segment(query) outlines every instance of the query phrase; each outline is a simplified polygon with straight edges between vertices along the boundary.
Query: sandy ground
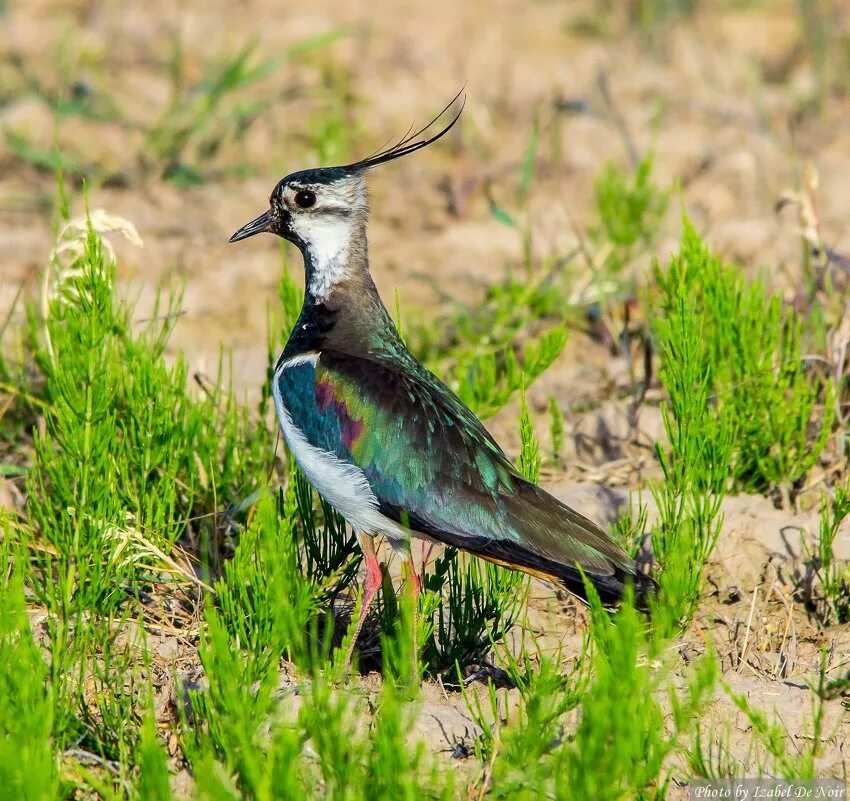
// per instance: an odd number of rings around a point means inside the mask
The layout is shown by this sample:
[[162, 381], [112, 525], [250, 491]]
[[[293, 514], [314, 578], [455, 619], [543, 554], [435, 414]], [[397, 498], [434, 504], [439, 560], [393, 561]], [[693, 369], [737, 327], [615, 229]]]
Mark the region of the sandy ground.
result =
[[[603, 3], [502, 0], [498, 2], [275, 2], [271, 0], [144, 3], [11, 0], [0, 24], [0, 126], [47, 150], [57, 136], [64, 154], [98, 173], [90, 187], [90, 205], [133, 220], [145, 243], [141, 251], [118, 241], [122, 285], [148, 309], [159, 280], [173, 276], [185, 286], [183, 311], [170, 346], [186, 352], [192, 370], [215, 370], [220, 345], [233, 353], [235, 388], [253, 398], [265, 372], [266, 314], [280, 273], [279, 245], [268, 237], [228, 246], [228, 234], [265, 208], [268, 192], [284, 173], [316, 164], [315, 127], [339, 93], [351, 95], [340, 158], [368, 153], [431, 115], [465, 83], [468, 101], [459, 133], [449, 142], [375, 172], [371, 180], [371, 254], [376, 282], [388, 301], [398, 288], [404, 313], [427, 320], [447, 307], [446, 296], [474, 302], [521, 259], [521, 238], [489, 214], [483, 186], [511, 209], [518, 171], [535, 118], [541, 131], [539, 158], [527, 208], [518, 213], [532, 225], [535, 257], [543, 259], [571, 252], [593, 222], [593, 178], [607, 160], [627, 166], [630, 150], [655, 150], [659, 183], [678, 183], [657, 250], [662, 257], [676, 244], [682, 205], [718, 252], [764, 272], [790, 296], [799, 286], [801, 242], [795, 212], [774, 208], [784, 192], [798, 187], [803, 165], [811, 163], [820, 177], [817, 198], [822, 235], [837, 251], [850, 251], [850, 132], [847, 97], [832, 96], [817, 114], [804, 111], [816, 85], [793, 2], [732, 5], [707, 2], [703, 11], [646, 39]], [[831, 670], [847, 669], [850, 647], [847, 629], [821, 630], [788, 600], [794, 571], [801, 569], [800, 538], [817, 530], [813, 514], [778, 511], [762, 497], [728, 500], [724, 532], [710, 571], [714, 590], [681, 651], [697, 647], [709, 627], [724, 661], [724, 680], [763, 706], [777, 708], [792, 739], [805, 736], [806, 688], [821, 644], [829, 648]], [[625, 405], [611, 398], [624, 381], [624, 362], [577, 333], [563, 355], [530, 394], [537, 411], [552, 393], [566, 413], [568, 432], [565, 467], [544, 476], [557, 492], [590, 515], [609, 521], [629, 489], [641, 489], [654, 473], [648, 444], [661, 433], [660, 417], [652, 403], [642, 413], [637, 445], [625, 422]], [[207, 65], [254, 41], [258, 61], [331, 30], [341, 37], [326, 47], [290, 59], [243, 94], [245, 101], [272, 101], [245, 132], [203, 163], [210, 180], [185, 190], [164, 181], [146, 149], [144, 133], [169, 103], [168, 62], [179, 34], [188, 84], [198, 80]], [[52, 176], [20, 161], [10, 149], [0, 150], [0, 312], [9, 305], [22, 283], [30, 293], [51, 246]], [[50, 106], [32, 90], [33, 80], [55, 93], [82, 84], [96, 103], [120, 108], [122, 122], [65, 117], [57, 135]], [[428, 686], [419, 726], [437, 751], [447, 747], [433, 719], [451, 731], [469, 727], [458, 701]], [[825, 750], [824, 771], [840, 774], [850, 727], [838, 700], [829, 707], [834, 732]], [[509, 449], [517, 447], [515, 406], [493, 419], [492, 427]], [[548, 604], [564, 604], [544, 589], [533, 605], [554, 638], [561, 623]], [[850, 532], [844, 530], [838, 547], [850, 558]], [[719, 713], [730, 714], [728, 701], [718, 698]], [[297, 254], [288, 249], [286, 256], [297, 271]]]

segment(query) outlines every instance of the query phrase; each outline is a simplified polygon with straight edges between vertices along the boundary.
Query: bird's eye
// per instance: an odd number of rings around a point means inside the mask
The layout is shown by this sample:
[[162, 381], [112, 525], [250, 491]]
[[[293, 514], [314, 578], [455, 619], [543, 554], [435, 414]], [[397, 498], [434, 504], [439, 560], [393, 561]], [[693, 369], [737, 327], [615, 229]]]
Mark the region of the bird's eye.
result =
[[299, 208], [306, 209], [315, 205], [317, 198], [315, 192], [308, 190], [300, 190], [295, 194], [294, 201]]

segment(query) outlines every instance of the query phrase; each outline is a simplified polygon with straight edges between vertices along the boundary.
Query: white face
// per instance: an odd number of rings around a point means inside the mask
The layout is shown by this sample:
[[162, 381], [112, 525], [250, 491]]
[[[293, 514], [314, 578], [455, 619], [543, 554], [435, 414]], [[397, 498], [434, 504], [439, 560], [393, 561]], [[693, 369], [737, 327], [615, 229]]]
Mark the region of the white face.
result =
[[367, 211], [365, 183], [361, 175], [326, 184], [293, 183], [285, 186], [272, 200], [272, 206], [281, 204], [287, 218], [290, 231], [307, 246], [312, 263], [312, 272], [309, 290], [319, 302], [326, 297], [333, 286], [348, 275], [347, 265], [350, 248], [355, 239], [363, 236]]
[[327, 249], [326, 237], [338, 236], [341, 229], [350, 229], [355, 225], [364, 221], [367, 209], [366, 203], [365, 182], [361, 176], [354, 176], [328, 184], [293, 182], [282, 187], [271, 200], [273, 206], [278, 205], [288, 218], [289, 228], [307, 245]]

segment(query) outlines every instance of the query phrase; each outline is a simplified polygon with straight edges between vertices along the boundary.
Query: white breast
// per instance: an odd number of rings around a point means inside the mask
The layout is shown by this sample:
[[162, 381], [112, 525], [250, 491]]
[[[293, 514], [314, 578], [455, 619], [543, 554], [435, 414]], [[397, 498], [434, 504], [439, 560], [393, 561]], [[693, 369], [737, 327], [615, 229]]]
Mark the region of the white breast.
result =
[[409, 541], [409, 533], [378, 510], [378, 502], [362, 470], [356, 466], [340, 460], [337, 455], [311, 445], [301, 430], [294, 424], [282, 398], [277, 378], [284, 370], [306, 363], [317, 364], [320, 353], [299, 355], [283, 363], [276, 372], [273, 382], [273, 392], [280, 428], [290, 450], [307, 479], [315, 488], [357, 531], [367, 534], [385, 534], [391, 541], [394, 547]]

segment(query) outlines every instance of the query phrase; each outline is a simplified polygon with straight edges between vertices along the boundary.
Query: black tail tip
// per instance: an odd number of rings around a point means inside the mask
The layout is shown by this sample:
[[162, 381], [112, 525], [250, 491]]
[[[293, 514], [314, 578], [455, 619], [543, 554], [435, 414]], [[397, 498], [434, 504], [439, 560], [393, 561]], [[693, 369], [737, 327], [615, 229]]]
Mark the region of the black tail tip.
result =
[[[658, 584], [651, 576], [638, 570], [634, 572], [622, 570], [618, 570], [612, 575], [603, 577], [597, 576], [587, 576], [586, 580], [592, 585], [603, 607], [610, 609], [614, 609], [620, 606], [630, 587], [634, 606], [640, 611], [645, 612], [649, 610], [650, 600], [657, 594]], [[568, 590], [587, 603], [587, 593], [584, 579], [580, 573], [574, 577], [569, 575], [562, 578], [562, 582]]]
[[638, 572], [631, 578], [633, 586], [635, 607], [642, 611], [648, 611], [650, 600], [657, 594], [659, 586], [657, 582], [648, 574], [642, 572]]

